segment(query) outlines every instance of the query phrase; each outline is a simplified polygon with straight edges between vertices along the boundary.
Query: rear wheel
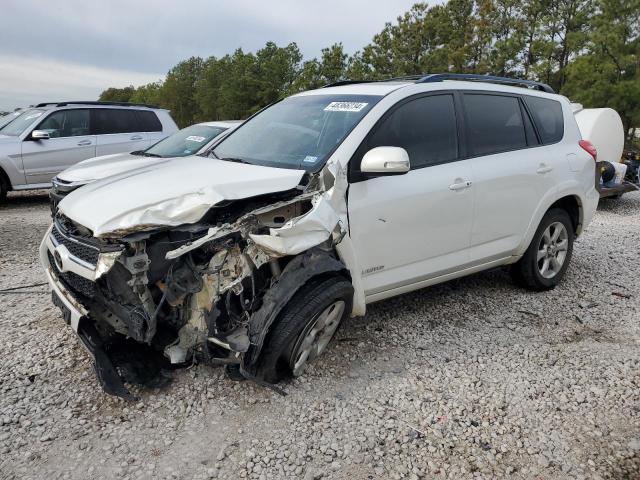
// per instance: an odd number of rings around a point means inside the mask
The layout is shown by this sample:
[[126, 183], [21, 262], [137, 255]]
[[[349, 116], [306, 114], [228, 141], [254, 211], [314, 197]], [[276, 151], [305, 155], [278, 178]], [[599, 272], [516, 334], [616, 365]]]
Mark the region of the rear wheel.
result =
[[352, 308], [353, 287], [350, 282], [341, 277], [332, 277], [313, 281], [301, 288], [283, 309], [267, 338], [259, 361], [258, 376], [272, 384], [286, 377], [302, 375], [309, 364], [325, 351], [344, 318]]
[[512, 274], [517, 283], [530, 289], [539, 291], [553, 289], [560, 282], [568, 267], [572, 254], [574, 235], [573, 225], [568, 213], [561, 209], [554, 209], [547, 212], [543, 218], [527, 250], [521, 259], [512, 266]]

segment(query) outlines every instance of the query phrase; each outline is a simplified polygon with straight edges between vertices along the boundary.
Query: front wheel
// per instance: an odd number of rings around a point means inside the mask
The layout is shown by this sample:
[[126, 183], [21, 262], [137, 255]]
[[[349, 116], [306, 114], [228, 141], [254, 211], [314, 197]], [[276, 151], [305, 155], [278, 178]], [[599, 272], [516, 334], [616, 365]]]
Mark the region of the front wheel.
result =
[[9, 184], [8, 183], [2, 175], [0, 175], [0, 203], [3, 203], [6, 199], [9, 188]]
[[273, 384], [286, 377], [302, 375], [309, 364], [325, 351], [343, 319], [352, 309], [353, 289], [351, 283], [342, 277], [331, 277], [312, 281], [301, 288], [283, 309], [267, 338], [259, 360], [258, 376]]
[[574, 237], [574, 231], [572, 222], [567, 212], [562, 209], [552, 209], [545, 214], [527, 250], [521, 259], [512, 266], [512, 275], [516, 283], [533, 290], [540, 291], [553, 289], [560, 281], [568, 268], [572, 254]]

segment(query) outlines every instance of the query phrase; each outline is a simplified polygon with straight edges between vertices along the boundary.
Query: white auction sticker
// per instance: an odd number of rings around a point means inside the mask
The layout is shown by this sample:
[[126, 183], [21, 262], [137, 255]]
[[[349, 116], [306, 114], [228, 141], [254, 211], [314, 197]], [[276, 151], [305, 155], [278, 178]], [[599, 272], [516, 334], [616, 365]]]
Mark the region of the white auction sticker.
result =
[[190, 136], [186, 137], [187, 142], [188, 141], [192, 141], [196, 142], [201, 143], [205, 140], [205, 137], [199, 136]]
[[306, 156], [303, 160], [303, 162], [308, 163], [312, 163], [316, 161], [318, 157], [316, 156]]
[[366, 107], [369, 103], [353, 102], [331, 102], [328, 106], [324, 108], [324, 111], [347, 112], [359, 112]]

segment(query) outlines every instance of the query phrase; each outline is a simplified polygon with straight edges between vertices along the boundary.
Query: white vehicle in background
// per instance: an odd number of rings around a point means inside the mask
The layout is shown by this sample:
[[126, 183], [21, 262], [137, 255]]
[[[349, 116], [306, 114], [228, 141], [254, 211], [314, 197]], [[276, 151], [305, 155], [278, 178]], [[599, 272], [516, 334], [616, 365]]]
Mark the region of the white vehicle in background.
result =
[[63, 199], [39, 250], [55, 303], [94, 358], [97, 376], [106, 392], [133, 400], [123, 381], [144, 384], [167, 364], [190, 365], [194, 359], [228, 366], [229, 375], [271, 384], [287, 377], [302, 375], [307, 365], [324, 352], [344, 317], [364, 315], [367, 304], [491, 268], [510, 265], [516, 282], [537, 292], [558, 286], [570, 264], [574, 241], [591, 221], [600, 198], [595, 187], [596, 160], [592, 145], [583, 139], [567, 99], [539, 82], [473, 75], [438, 74], [376, 82], [346, 82], [293, 95], [262, 110], [220, 140], [205, 154], [163, 161], [88, 184]]
[[23, 109], [17, 109], [14, 111], [6, 114], [0, 117], [0, 129], [4, 127], [4, 126], [8, 124], [20, 115], [25, 110]]
[[146, 149], [125, 153], [101, 156], [85, 160], [70, 167], [59, 174], [52, 180], [53, 188], [50, 195], [53, 212], [61, 199], [72, 191], [86, 184], [111, 176], [157, 163], [162, 159], [183, 157], [204, 152], [224, 133], [236, 128], [243, 121], [237, 120], [230, 120], [199, 123], [182, 129], [163, 139]]
[[0, 201], [4, 199], [9, 190], [50, 188], [53, 177], [70, 166], [93, 157], [144, 149], [176, 131], [177, 127], [167, 110], [147, 105], [112, 102], [88, 102], [66, 102], [42, 103], [26, 110], [0, 129]]

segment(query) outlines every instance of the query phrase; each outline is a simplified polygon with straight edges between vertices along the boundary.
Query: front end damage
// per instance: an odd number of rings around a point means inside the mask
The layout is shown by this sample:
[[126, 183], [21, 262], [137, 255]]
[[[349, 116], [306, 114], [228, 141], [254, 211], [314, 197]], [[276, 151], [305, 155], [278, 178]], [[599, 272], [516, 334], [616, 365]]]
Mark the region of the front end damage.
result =
[[41, 259], [53, 291], [54, 303], [61, 308], [67, 321], [93, 356], [97, 376], [105, 392], [127, 399], [133, 398], [125, 387], [124, 382], [158, 386], [164, 382], [163, 369], [199, 361], [214, 364], [238, 364], [241, 375], [254, 379], [259, 377], [260, 353], [266, 337], [279, 312], [300, 287], [312, 277], [339, 271], [351, 278], [355, 286], [354, 313], [361, 313], [365, 307], [358, 289], [357, 267], [350, 261], [354, 256], [348, 249], [346, 205], [346, 180], [343, 170], [331, 172], [326, 168], [321, 173], [305, 177], [305, 185], [288, 191], [215, 204], [198, 222], [171, 227], [148, 224], [123, 226], [94, 238], [92, 232], [59, 212], [42, 242]]

